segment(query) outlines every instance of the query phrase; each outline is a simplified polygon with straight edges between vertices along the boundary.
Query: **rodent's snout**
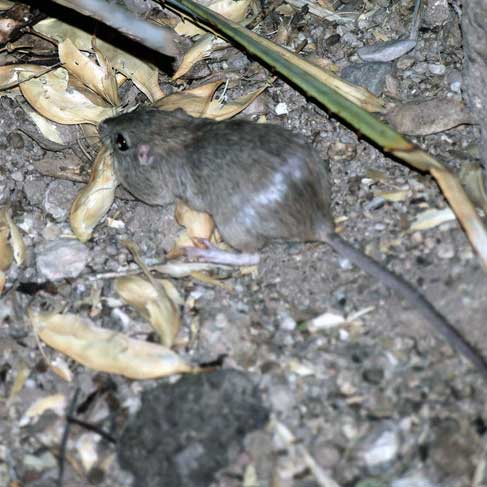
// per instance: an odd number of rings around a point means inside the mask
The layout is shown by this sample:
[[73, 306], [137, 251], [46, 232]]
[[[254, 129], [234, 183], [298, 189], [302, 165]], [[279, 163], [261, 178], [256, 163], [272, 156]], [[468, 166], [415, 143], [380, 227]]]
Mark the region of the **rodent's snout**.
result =
[[110, 147], [112, 142], [112, 134], [113, 130], [110, 127], [110, 119], [105, 119], [99, 123], [97, 127], [98, 133], [102, 142], [105, 146]]
[[98, 124], [97, 129], [99, 134], [102, 139], [103, 140], [109, 136], [108, 130], [108, 126], [107, 119], [105, 119]]

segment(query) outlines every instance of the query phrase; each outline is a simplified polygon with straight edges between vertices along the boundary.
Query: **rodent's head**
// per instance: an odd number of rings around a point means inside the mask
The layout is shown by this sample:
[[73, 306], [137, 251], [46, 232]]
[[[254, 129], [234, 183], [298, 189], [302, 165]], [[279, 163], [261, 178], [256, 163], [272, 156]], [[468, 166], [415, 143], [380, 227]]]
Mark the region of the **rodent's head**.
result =
[[164, 111], [154, 108], [140, 108], [130, 112], [106, 119], [99, 124], [98, 128], [100, 136], [104, 144], [112, 150], [115, 162], [119, 163], [123, 160], [137, 161], [142, 165], [147, 165], [151, 163], [148, 149], [165, 144], [171, 145], [171, 138], [175, 128], [180, 128], [182, 122], [186, 122], [192, 118], [180, 109], [170, 112]]
[[103, 143], [112, 151], [115, 161], [118, 162], [129, 159], [133, 161], [137, 160], [137, 147], [141, 145], [148, 144], [151, 140], [151, 130], [152, 120], [156, 110], [150, 109], [145, 109], [134, 111], [109, 118], [101, 122], [98, 127], [99, 133]]
[[138, 198], [150, 204], [159, 204], [163, 183], [161, 174], [166, 173], [165, 167], [174, 156], [170, 148], [177, 144], [181, 144], [181, 140], [178, 135], [183, 131], [181, 127], [187, 124], [189, 116], [180, 111], [168, 112], [153, 108], [139, 108], [139, 109], [104, 120], [99, 124], [98, 129], [102, 141], [112, 152], [114, 170], [118, 180], [131, 192]]

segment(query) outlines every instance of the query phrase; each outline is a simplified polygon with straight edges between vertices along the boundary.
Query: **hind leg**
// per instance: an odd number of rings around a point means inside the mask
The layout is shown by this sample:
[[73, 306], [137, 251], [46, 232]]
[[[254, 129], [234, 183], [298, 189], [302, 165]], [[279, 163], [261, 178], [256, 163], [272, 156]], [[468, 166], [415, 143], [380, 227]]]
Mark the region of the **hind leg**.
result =
[[233, 252], [220, 249], [209, 241], [205, 239], [198, 239], [199, 242], [203, 244], [206, 248], [192, 247], [184, 247], [184, 253], [188, 258], [208, 262], [238, 266], [255, 265], [259, 263], [260, 257], [258, 253]]

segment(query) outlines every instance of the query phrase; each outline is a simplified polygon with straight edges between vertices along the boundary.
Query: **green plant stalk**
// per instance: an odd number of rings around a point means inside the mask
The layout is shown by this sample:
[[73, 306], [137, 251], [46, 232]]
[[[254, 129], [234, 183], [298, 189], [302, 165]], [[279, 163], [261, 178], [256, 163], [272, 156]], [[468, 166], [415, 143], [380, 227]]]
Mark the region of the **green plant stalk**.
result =
[[[170, 6], [194, 19], [203, 26], [210, 26], [215, 32], [225, 34], [228, 40], [238, 44], [268, 66], [296, 84], [308, 96], [323, 104], [330, 110], [358, 130], [365, 136], [384, 147], [393, 147], [399, 150], [410, 151], [414, 146], [398, 133], [367, 112], [345, 98], [335, 90], [322, 83], [300, 66], [303, 61], [299, 56], [276, 44], [229, 20], [198, 3], [191, 0], [166, 0], [163, 4]], [[429, 167], [425, 166], [423, 170], [427, 171]]]

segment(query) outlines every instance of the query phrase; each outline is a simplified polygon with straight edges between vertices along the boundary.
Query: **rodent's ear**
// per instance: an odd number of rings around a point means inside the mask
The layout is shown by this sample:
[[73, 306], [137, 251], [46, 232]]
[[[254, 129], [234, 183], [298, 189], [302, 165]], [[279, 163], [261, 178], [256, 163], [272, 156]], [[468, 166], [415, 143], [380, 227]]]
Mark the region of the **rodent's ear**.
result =
[[140, 165], [145, 166], [151, 165], [154, 159], [151, 148], [149, 144], [140, 144], [137, 148], [137, 159], [140, 164]]

